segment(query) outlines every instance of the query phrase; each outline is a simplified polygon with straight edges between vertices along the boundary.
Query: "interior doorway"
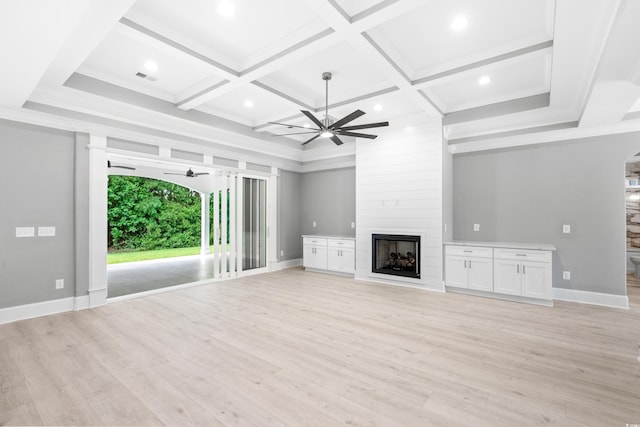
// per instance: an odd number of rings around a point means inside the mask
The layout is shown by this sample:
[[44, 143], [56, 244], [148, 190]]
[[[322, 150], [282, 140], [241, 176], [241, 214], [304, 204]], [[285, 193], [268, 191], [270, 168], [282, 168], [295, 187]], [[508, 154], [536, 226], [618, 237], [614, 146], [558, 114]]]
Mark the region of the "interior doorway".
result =
[[640, 291], [640, 156], [636, 155], [625, 163], [625, 186], [626, 226], [626, 273], [627, 295], [634, 291]]

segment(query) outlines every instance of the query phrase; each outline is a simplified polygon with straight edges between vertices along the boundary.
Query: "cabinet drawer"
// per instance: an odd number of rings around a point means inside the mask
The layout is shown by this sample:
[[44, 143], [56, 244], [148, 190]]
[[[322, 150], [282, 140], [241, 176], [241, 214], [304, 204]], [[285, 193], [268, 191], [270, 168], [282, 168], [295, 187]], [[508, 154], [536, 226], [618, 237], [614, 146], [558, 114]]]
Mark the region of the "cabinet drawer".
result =
[[487, 247], [461, 246], [447, 245], [445, 248], [445, 255], [469, 256], [485, 258], [493, 258], [493, 248]]
[[355, 242], [354, 240], [346, 239], [328, 239], [328, 246], [332, 247], [347, 248], [355, 248]]
[[494, 258], [499, 259], [511, 260], [526, 261], [548, 262], [552, 262], [552, 255], [550, 251], [534, 250], [503, 249], [497, 248], [494, 251]]
[[303, 240], [303, 244], [305, 245], [309, 245], [326, 246], [327, 244], [327, 239], [323, 238], [304, 237]]

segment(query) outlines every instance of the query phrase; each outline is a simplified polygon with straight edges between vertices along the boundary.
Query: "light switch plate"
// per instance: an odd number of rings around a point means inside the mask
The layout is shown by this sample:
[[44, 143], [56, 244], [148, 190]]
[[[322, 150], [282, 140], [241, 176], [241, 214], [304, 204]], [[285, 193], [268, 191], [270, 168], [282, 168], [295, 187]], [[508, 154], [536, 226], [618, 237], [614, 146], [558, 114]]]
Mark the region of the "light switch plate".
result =
[[563, 271], [563, 280], [569, 280], [571, 279], [570, 272], [571, 271]]
[[38, 227], [38, 236], [41, 237], [50, 237], [55, 236], [56, 230], [57, 229], [53, 226], [49, 226], [45, 227]]
[[56, 289], [63, 289], [64, 287], [64, 279], [58, 279], [55, 281]]
[[473, 227], [473, 231], [479, 231], [480, 229], [480, 224], [474, 224]]
[[571, 226], [568, 224], [564, 224], [562, 227], [562, 232], [565, 234], [570, 234], [571, 232]]
[[34, 237], [35, 235], [35, 228], [33, 227], [16, 227], [16, 236], [17, 238], [26, 237]]

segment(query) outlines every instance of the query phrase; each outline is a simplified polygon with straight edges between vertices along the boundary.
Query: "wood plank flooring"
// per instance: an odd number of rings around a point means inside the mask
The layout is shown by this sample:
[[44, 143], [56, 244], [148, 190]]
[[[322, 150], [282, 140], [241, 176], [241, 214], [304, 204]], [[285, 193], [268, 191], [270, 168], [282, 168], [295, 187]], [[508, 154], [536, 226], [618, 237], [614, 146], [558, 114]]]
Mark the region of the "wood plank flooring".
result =
[[334, 276], [305, 272], [297, 268], [110, 304], [99, 308], [0, 325], [0, 425], [195, 425], [218, 426], [510, 426], [514, 425], [615, 426], [640, 422], [640, 363], [637, 359], [640, 336], [640, 288], [630, 288], [631, 311], [560, 302], [553, 308], [374, 284]]

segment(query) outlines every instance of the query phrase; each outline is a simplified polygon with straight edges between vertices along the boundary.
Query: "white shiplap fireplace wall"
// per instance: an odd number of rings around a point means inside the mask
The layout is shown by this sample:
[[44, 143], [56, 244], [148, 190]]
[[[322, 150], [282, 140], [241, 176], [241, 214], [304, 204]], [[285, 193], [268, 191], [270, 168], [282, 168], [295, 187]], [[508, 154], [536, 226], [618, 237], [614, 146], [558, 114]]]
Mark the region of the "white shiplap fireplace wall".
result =
[[[441, 121], [431, 119], [418, 126], [392, 128], [374, 141], [358, 141], [356, 147], [356, 278], [405, 285], [413, 285], [442, 291], [443, 158], [443, 143]], [[371, 233], [421, 235], [421, 279], [410, 279], [388, 275], [380, 275], [371, 273]]]

